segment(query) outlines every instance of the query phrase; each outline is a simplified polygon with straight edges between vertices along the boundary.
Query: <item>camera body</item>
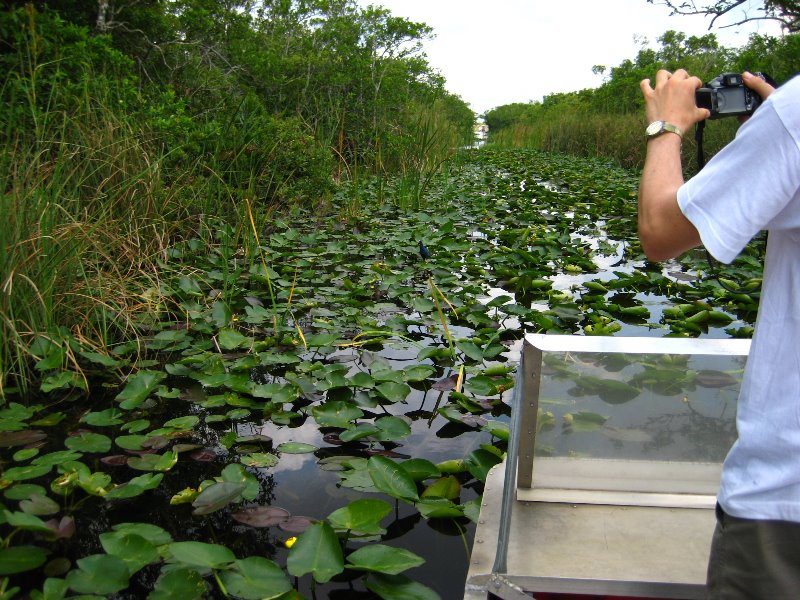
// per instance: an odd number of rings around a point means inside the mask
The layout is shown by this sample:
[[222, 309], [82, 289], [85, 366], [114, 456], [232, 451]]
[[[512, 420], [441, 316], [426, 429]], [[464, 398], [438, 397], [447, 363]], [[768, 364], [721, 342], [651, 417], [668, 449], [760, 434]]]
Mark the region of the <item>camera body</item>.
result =
[[[703, 87], [696, 90], [695, 98], [697, 107], [708, 109], [711, 114], [709, 118], [713, 119], [743, 115], [751, 115], [762, 101], [759, 95], [744, 85], [742, 76], [738, 73], [724, 73], [710, 81]], [[762, 74], [755, 74], [763, 78]]]

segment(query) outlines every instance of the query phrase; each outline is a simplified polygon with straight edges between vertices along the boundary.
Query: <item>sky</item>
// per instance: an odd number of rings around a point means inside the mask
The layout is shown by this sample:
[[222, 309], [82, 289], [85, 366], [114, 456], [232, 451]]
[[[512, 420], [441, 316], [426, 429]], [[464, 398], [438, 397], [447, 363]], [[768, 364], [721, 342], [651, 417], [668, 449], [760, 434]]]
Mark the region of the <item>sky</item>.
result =
[[[447, 90], [458, 95], [478, 114], [498, 106], [515, 102], [540, 101], [545, 94], [598, 87], [603, 77], [592, 72], [593, 65], [616, 66], [626, 59], [634, 59], [642, 45], [657, 48], [656, 38], [671, 29], [693, 35], [708, 34], [708, 19], [703, 17], [669, 16], [669, 9], [662, 5], [650, 4], [645, 0], [449, 0], [357, 0], [362, 7], [371, 4], [385, 7], [394, 15], [425, 23], [434, 29], [435, 39], [425, 42], [424, 49], [430, 65], [445, 77]], [[751, 32], [779, 34], [777, 27], [760, 22], [735, 29], [714, 29], [722, 46], [737, 47], [745, 44]]]

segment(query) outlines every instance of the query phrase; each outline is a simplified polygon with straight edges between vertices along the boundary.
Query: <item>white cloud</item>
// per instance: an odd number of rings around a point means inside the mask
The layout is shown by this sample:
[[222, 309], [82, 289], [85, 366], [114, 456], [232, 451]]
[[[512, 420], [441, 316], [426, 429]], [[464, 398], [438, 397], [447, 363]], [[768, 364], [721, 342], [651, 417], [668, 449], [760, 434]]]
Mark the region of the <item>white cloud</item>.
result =
[[[424, 44], [430, 64], [446, 78], [448, 90], [461, 96], [478, 113], [503, 104], [540, 100], [546, 94], [596, 87], [602, 79], [591, 71], [592, 65], [616, 66], [626, 59], [634, 59], [640, 47], [634, 36], [645, 36], [653, 45], [658, 36], [671, 29], [701, 36], [708, 32], [708, 20], [701, 17], [669, 16], [668, 8], [641, 0], [574, 0], [559, 3], [541, 0], [494, 0], [490, 2], [474, 0], [357, 0], [362, 5], [382, 5], [395, 15], [426, 23], [434, 29], [437, 38]], [[758, 30], [759, 24], [737, 29], [714, 30], [720, 42], [727, 46], [737, 46], [745, 43], [750, 32]], [[777, 34], [777, 27], [760, 24], [761, 29]]]

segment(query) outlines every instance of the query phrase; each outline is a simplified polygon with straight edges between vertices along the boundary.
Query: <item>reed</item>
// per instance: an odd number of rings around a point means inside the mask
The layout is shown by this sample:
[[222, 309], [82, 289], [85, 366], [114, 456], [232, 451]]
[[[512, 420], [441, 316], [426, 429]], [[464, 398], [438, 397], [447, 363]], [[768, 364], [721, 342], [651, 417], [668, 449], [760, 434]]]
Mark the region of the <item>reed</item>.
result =
[[[105, 347], [133, 333], [136, 312], [144, 307], [139, 286], [132, 285], [133, 280], [157, 276], [156, 260], [164, 255], [176, 223], [169, 190], [163, 183], [160, 164], [162, 158], [147, 131], [141, 129], [120, 110], [110, 108], [113, 99], [86, 95], [71, 98], [72, 114], [61, 111], [40, 112], [40, 104], [59, 106], [57, 97], [49, 101], [27, 96], [26, 113], [2, 120], [0, 174], [0, 206], [5, 221], [0, 230], [0, 369], [0, 396], [15, 390], [27, 392], [31, 382], [44, 374], [33, 371], [37, 358], [31, 351], [32, 341], [42, 336], [75, 342], [82, 347]], [[26, 128], [19, 123], [34, 123]]]
[[399, 142], [395, 168], [399, 175], [395, 181], [394, 202], [399, 208], [417, 210], [425, 207], [426, 192], [435, 178], [447, 173], [445, 167], [457, 153], [459, 149], [467, 145], [471, 140], [464, 139], [464, 135], [444, 113], [441, 106], [434, 103], [428, 106], [418, 105], [414, 107], [415, 115], [413, 124]]
[[[545, 151], [578, 156], [609, 158], [626, 168], [638, 170], [643, 166], [645, 154], [644, 129], [647, 125], [642, 114], [624, 114], [618, 115], [578, 111], [572, 112], [550, 112], [533, 123], [520, 123], [490, 135], [491, 144], [498, 147], [519, 148], [531, 148]], [[709, 122], [706, 126], [704, 146], [707, 159], [732, 139], [738, 124], [732, 119]], [[686, 132], [683, 148], [683, 158], [687, 176], [696, 172], [696, 147], [693, 141], [694, 131]]]

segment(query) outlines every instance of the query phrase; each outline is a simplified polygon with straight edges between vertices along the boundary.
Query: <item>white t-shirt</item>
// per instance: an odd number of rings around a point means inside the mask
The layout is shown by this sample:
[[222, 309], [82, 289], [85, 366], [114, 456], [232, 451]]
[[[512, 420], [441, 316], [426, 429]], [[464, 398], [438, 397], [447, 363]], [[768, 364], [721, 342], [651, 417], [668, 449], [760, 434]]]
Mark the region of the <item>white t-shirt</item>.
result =
[[764, 229], [769, 231], [763, 284], [755, 332], [738, 403], [737, 425], [738, 439], [725, 461], [718, 500], [727, 513], [741, 518], [786, 520], [800, 522], [800, 77], [795, 77], [773, 93], [748, 121], [740, 128], [734, 141], [712, 158], [702, 171], [679, 189], [678, 200], [682, 212], [695, 225], [706, 248], [720, 261], [731, 262], [754, 235]]

